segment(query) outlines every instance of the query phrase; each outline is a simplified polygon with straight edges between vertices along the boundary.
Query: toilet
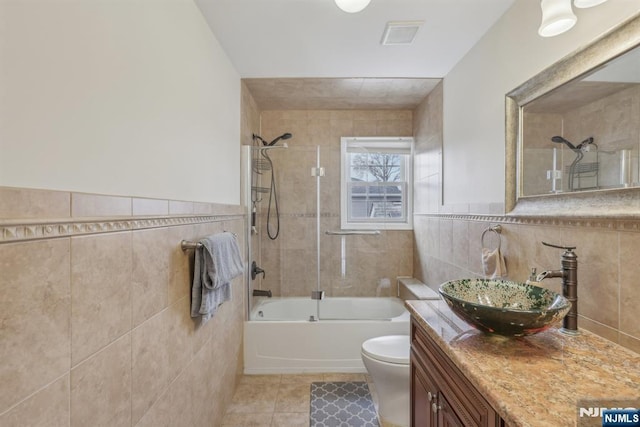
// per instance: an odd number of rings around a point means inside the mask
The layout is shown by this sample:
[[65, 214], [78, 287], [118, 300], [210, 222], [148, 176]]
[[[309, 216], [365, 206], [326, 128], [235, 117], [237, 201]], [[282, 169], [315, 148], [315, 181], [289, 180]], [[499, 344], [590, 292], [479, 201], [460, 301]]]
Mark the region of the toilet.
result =
[[379, 406], [378, 411], [380, 417], [383, 422], [403, 427], [408, 427], [410, 423], [410, 367], [409, 363], [410, 351], [410, 341], [408, 335], [394, 335], [371, 338], [362, 344], [361, 355], [364, 364], [375, 385], [378, 397]]

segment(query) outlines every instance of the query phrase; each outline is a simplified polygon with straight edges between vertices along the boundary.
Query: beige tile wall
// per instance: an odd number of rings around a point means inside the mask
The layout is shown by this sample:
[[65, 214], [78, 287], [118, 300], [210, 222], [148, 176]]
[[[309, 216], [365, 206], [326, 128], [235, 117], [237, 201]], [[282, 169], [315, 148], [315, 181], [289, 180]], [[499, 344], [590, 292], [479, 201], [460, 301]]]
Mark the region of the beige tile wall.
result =
[[[437, 147], [442, 145], [442, 122], [440, 118], [442, 107], [442, 92], [435, 90], [416, 111], [415, 118], [416, 147], [418, 153], [425, 153], [426, 159], [417, 156], [415, 195], [417, 208], [414, 217], [415, 244], [414, 253], [414, 275], [435, 289], [440, 283], [457, 278], [482, 276], [481, 255], [481, 235], [489, 225], [502, 223], [502, 246], [510, 279], [523, 281], [528, 278], [531, 266], [539, 271], [559, 268], [561, 251], [543, 246], [542, 241], [564, 245], [575, 245], [579, 261], [579, 326], [640, 353], [640, 329], [636, 311], [640, 301], [640, 265], [636, 261], [640, 256], [640, 232], [558, 222], [558, 225], [507, 221], [503, 215], [504, 207], [493, 204], [483, 204], [450, 206], [434, 205], [423, 200], [438, 200], [440, 192], [439, 187], [427, 184], [431, 176], [436, 176], [440, 159]], [[541, 284], [561, 293], [560, 279], [547, 279]], [[497, 243], [487, 238], [488, 245]]]
[[[350, 236], [345, 238], [346, 256], [344, 277], [341, 268], [341, 237], [324, 235], [325, 230], [340, 229], [340, 138], [344, 136], [412, 136], [412, 111], [398, 110], [304, 110], [288, 111], [263, 111], [261, 117], [261, 130], [263, 138], [270, 140], [286, 132], [292, 133], [293, 137], [287, 141], [289, 148], [285, 150], [272, 150], [270, 155], [274, 163], [281, 216], [280, 221], [280, 235], [275, 241], [268, 239], [265, 226], [267, 198], [260, 204], [260, 243], [262, 250], [257, 262], [267, 271], [262, 286], [277, 295], [307, 297], [316, 286], [317, 259], [316, 254], [316, 181], [311, 175], [311, 167], [316, 165], [316, 147], [320, 146], [320, 163], [325, 169], [325, 175], [321, 180], [320, 205], [321, 222], [320, 253], [322, 287], [328, 296], [375, 296], [380, 278], [389, 278], [395, 284], [395, 276], [410, 275], [413, 268], [412, 231], [385, 231], [379, 236]], [[386, 288], [382, 295], [390, 295], [394, 291]]]
[[233, 281], [233, 300], [224, 304], [213, 319], [203, 325], [190, 317], [190, 288], [193, 252], [185, 253], [179, 248], [181, 239], [194, 239], [228, 229], [243, 237], [243, 223], [238, 206], [104, 196], [0, 187], [0, 225], [16, 222], [66, 218], [72, 222], [75, 218], [120, 219], [140, 215], [193, 214], [197, 212], [219, 215], [220, 220], [175, 226], [0, 244], [0, 401], [0, 425], [5, 426], [215, 426], [220, 425], [242, 367], [241, 343], [245, 304], [243, 277]]

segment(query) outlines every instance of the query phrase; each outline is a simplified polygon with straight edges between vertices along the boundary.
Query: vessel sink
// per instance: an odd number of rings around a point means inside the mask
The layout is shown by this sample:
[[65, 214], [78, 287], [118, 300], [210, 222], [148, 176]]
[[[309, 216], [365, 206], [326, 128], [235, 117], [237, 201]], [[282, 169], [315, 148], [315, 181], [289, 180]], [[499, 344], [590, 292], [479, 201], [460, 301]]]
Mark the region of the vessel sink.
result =
[[534, 334], [545, 330], [562, 320], [571, 307], [571, 303], [563, 296], [544, 288], [527, 284], [510, 281], [478, 279], [463, 279], [446, 282], [440, 286], [439, 291], [453, 312], [470, 325], [482, 331], [507, 336], [522, 336]]

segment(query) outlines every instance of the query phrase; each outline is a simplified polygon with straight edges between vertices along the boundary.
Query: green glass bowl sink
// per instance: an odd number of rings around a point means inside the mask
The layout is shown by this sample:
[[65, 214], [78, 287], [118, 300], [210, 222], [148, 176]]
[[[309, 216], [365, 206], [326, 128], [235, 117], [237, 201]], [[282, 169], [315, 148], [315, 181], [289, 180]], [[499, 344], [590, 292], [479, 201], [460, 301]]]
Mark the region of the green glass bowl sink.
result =
[[439, 291], [453, 312], [470, 325], [482, 331], [507, 336], [522, 336], [534, 334], [546, 330], [564, 318], [572, 305], [565, 297], [547, 289], [540, 287], [511, 281], [476, 279], [464, 279], [446, 282], [440, 286]]

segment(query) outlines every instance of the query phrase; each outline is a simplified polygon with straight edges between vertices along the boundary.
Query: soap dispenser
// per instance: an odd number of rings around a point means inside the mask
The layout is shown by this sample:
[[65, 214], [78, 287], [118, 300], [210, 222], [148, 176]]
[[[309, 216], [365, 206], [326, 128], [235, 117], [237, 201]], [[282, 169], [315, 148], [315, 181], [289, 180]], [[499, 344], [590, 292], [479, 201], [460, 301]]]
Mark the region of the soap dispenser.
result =
[[526, 281], [525, 283], [528, 285], [540, 286], [538, 281], [537, 280], [537, 270], [535, 267], [531, 267], [531, 272], [529, 277]]

